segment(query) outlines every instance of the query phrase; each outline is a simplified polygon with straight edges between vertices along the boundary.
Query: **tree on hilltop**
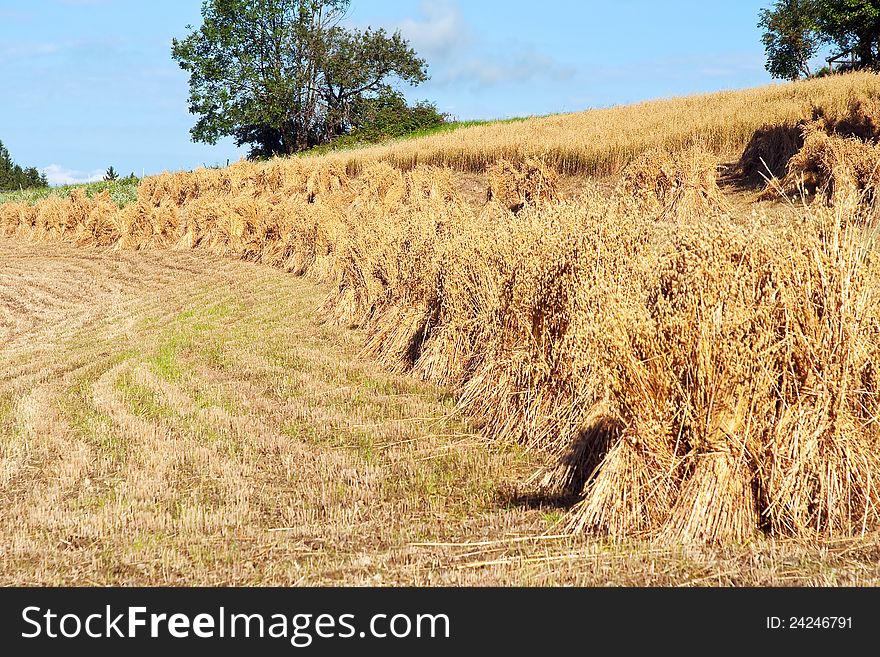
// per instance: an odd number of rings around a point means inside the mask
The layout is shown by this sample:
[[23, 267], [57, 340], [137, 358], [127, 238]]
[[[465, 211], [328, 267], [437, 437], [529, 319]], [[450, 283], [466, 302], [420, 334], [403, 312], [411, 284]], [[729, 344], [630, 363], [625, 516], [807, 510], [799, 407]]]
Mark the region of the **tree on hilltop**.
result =
[[351, 0], [204, 0], [202, 10], [203, 24], [181, 40], [173, 40], [172, 55], [182, 69], [189, 73], [189, 109], [198, 118], [191, 132], [193, 140], [214, 144], [222, 137], [233, 136], [237, 145], [250, 144], [252, 158], [294, 153], [328, 141], [354, 128], [355, 107], [369, 99], [389, 93], [393, 81], [416, 85], [427, 79], [426, 65], [398, 32], [390, 35], [383, 30], [357, 30], [340, 27]]
[[766, 69], [776, 78], [793, 79], [810, 76], [809, 61], [822, 46], [829, 46], [841, 53], [851, 53], [850, 67], [857, 69], [880, 69], [880, 3], [875, 0], [776, 0], [772, 9], [762, 9], [758, 26], [764, 30], [762, 39], [767, 57]]
[[326, 136], [330, 138], [344, 134], [357, 125], [357, 108], [365, 102], [379, 98], [386, 98], [394, 93], [394, 89], [387, 81], [391, 75], [415, 85], [428, 79], [424, 60], [420, 60], [398, 32], [390, 36], [382, 29], [359, 32], [336, 28], [328, 33], [327, 46], [322, 73], [321, 98], [326, 109]]
[[819, 34], [824, 36], [826, 42], [834, 45], [842, 52], [852, 52], [855, 56], [855, 68], [870, 69], [877, 69], [880, 64], [880, 3], [875, 0], [816, 0], [815, 19]]
[[766, 67], [773, 77], [793, 80], [811, 75], [809, 60], [818, 52], [819, 42], [815, 32], [816, 25], [811, 12], [805, 9], [810, 0], [781, 0], [776, 2], [773, 10], [761, 9], [759, 26], [765, 30], [762, 38], [767, 56]]
[[112, 165], [106, 171], [103, 178], [104, 181], [115, 181], [119, 179], [119, 176]]

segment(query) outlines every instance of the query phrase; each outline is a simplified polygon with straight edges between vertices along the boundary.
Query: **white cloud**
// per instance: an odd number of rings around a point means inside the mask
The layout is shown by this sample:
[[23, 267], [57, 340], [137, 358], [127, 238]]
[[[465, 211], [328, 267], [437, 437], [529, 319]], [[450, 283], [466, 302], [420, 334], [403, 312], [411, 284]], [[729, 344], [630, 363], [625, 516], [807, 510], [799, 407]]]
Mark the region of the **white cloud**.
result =
[[445, 57], [466, 46], [471, 38], [459, 7], [445, 0], [423, 0], [420, 6], [421, 17], [417, 19], [408, 18], [401, 21], [395, 26], [412, 44], [417, 52], [430, 56]]
[[527, 85], [549, 84], [572, 80], [578, 76], [578, 69], [566, 62], [557, 59], [542, 47], [530, 40], [527, 33], [506, 34], [469, 21], [470, 5], [460, 0], [422, 0], [416, 12], [407, 17], [399, 17], [393, 20], [360, 20], [353, 27], [362, 29], [368, 25], [380, 25], [392, 31], [399, 30], [420, 57], [424, 57], [428, 66], [429, 81], [416, 92], [407, 93], [408, 99], [428, 97], [436, 101], [441, 110], [463, 118], [487, 118], [509, 114], [509, 108], [492, 107], [491, 97], [500, 92], [522, 95]]
[[540, 78], [560, 81], [570, 79], [576, 74], [575, 69], [558, 63], [548, 56], [529, 48], [507, 57], [495, 56], [473, 58], [459, 64], [451, 66], [439, 82], [452, 83], [472, 83], [481, 87], [508, 84], [522, 84]]
[[41, 169], [41, 172], [46, 175], [49, 184], [53, 186], [85, 183], [103, 180], [104, 170], [98, 169], [88, 172], [69, 169], [57, 164], [52, 164]]
[[531, 44], [498, 40], [478, 34], [468, 25], [457, 0], [422, 0], [419, 17], [404, 19], [395, 25], [419, 54], [427, 58], [434, 84], [438, 86], [459, 85], [482, 89], [487, 87], [526, 83], [540, 78], [556, 80], [570, 79], [575, 73], [574, 69], [557, 62], [549, 56], [539, 52]]

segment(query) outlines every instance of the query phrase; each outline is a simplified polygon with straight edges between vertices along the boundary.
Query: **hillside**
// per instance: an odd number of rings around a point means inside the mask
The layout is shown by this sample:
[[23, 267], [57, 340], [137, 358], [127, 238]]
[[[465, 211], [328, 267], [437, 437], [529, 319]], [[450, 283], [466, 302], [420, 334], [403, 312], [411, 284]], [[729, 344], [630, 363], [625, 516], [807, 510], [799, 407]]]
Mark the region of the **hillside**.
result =
[[[269, 582], [311, 582], [476, 583], [476, 572], [500, 583], [697, 583], [704, 577], [735, 583], [860, 583], [877, 580], [866, 550], [880, 531], [880, 276], [874, 199], [880, 186], [878, 78], [863, 74], [456, 131], [375, 148], [145, 178], [130, 202], [82, 190], [0, 204], [1, 296], [0, 344], [4, 490], [15, 512], [3, 530], [36, 581], [163, 582]], [[76, 570], [45, 558], [47, 541], [72, 546]], [[766, 189], [757, 173], [765, 163], [779, 176]], [[798, 568], [778, 570], [778, 560], [795, 558]]]
[[[812, 115], [816, 107], [833, 116], [845, 116], [856, 99], [880, 99], [880, 76], [868, 73], [856, 73], [750, 89], [659, 100], [576, 113], [460, 127], [428, 135], [344, 151], [302, 156], [305, 161], [339, 161], [354, 176], [370, 163], [385, 162], [406, 170], [420, 164], [449, 167], [459, 172], [483, 174], [487, 166], [505, 157], [514, 161], [536, 156], [570, 180], [569, 189], [580, 189], [583, 176], [602, 177], [617, 174], [638, 155], [652, 148], [676, 149], [698, 140], [725, 163], [737, 161], [757, 131], [766, 126], [793, 126]], [[50, 195], [67, 196], [72, 188], [81, 187], [90, 196], [107, 188], [121, 204], [133, 201], [132, 180], [115, 183], [101, 183], [51, 190], [0, 193], [0, 203], [20, 201], [34, 202]], [[464, 191], [475, 186], [475, 179], [463, 177], [460, 186]]]
[[854, 98], [880, 98], [880, 76], [868, 73], [857, 73], [744, 90], [651, 101], [625, 106], [466, 128], [431, 136], [360, 149], [340, 155], [351, 173], [372, 162], [383, 161], [408, 170], [417, 164], [447, 166], [462, 171], [480, 172], [500, 158], [519, 159], [531, 156], [540, 158], [563, 174], [601, 177], [617, 173], [636, 156], [650, 148], [677, 149], [696, 139], [724, 159], [737, 159], [758, 129], [766, 125], [792, 125], [811, 116], [814, 107], [820, 107], [833, 116], [845, 114]]

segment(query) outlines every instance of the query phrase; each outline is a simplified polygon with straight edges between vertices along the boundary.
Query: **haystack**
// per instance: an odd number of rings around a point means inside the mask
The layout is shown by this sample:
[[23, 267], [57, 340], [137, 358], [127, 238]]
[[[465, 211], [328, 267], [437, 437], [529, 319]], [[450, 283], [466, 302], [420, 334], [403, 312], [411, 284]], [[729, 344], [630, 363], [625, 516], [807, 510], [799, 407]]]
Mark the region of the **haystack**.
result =
[[159, 175], [147, 177], [142, 180], [138, 187], [138, 201], [145, 205], [156, 206], [163, 200], [169, 201], [175, 204], [183, 203], [189, 193], [190, 183], [197, 178], [189, 174], [172, 174], [167, 172]]
[[406, 189], [404, 201], [408, 205], [414, 207], [423, 207], [427, 204], [436, 206], [447, 205], [460, 205], [462, 201], [456, 189], [452, 170], [447, 168], [428, 165], [420, 165], [405, 174], [405, 183]]
[[640, 442], [635, 435], [624, 433], [618, 419], [601, 415], [589, 425], [589, 431], [574, 444], [581, 453], [564, 463], [569, 466], [563, 473], [570, 478], [564, 484], [580, 484], [579, 489], [566, 486], [564, 491], [577, 490], [583, 498], [568, 514], [567, 529], [574, 533], [596, 533], [622, 538], [649, 534], [656, 531], [658, 518], [662, 518], [675, 501], [676, 487], [675, 478], [667, 471], [669, 455], [656, 453]]
[[306, 185], [306, 194], [309, 202], [314, 203], [319, 196], [342, 195], [347, 195], [351, 193], [351, 185], [344, 166], [337, 162], [320, 162], [315, 164], [310, 173]]
[[234, 210], [243, 220], [244, 228], [237, 251], [239, 258], [250, 261], [261, 262], [269, 240], [277, 240], [279, 236], [271, 219], [271, 207], [262, 195], [252, 199], [247, 197], [237, 200], [234, 205]]
[[[299, 235], [297, 219], [303, 212], [301, 208], [305, 205], [305, 200], [299, 196], [285, 197], [277, 193], [269, 198], [262, 210], [263, 214], [259, 230], [254, 230], [249, 239], [248, 250], [255, 254], [255, 259], [268, 265], [301, 275], [305, 270], [296, 270], [296, 266], [291, 262], [295, 255], [294, 243]], [[255, 251], [258, 247], [260, 250], [258, 255]]]
[[[433, 324], [439, 304], [437, 278], [443, 249], [448, 238], [449, 221], [455, 216], [447, 212], [427, 212], [407, 207], [391, 220], [381, 242], [375, 243], [370, 252], [359, 254], [363, 262], [353, 262], [361, 274], [368, 289], [375, 290], [373, 299], [365, 299], [370, 305], [367, 323], [368, 337], [363, 353], [377, 359], [391, 371], [404, 372], [412, 368]], [[378, 288], [369, 278], [380, 284]]]
[[[765, 125], [755, 132], [736, 166], [735, 174], [742, 182], [753, 185], [771, 181], [771, 186], [761, 198], [772, 198], [780, 196], [779, 180], [785, 178], [789, 172], [791, 163], [805, 146], [805, 140], [809, 134], [819, 133], [840, 138], [853, 138], [871, 143], [880, 137], [880, 100], [868, 97], [850, 97], [843, 109], [813, 107], [811, 115], [796, 122], [780, 125]], [[785, 188], [786, 192], [798, 192], [798, 181], [788, 179]], [[815, 144], [810, 150], [815, 151]], [[794, 166], [802, 167], [803, 163]]]
[[559, 199], [559, 179], [557, 173], [542, 161], [535, 158], [529, 158], [518, 165], [503, 159], [488, 167], [487, 172], [489, 185], [487, 195], [487, 201], [495, 201], [515, 213], [519, 212], [525, 205], [539, 201], [551, 201]]
[[278, 235], [276, 242], [268, 242], [264, 249], [264, 258], [269, 262], [276, 262], [277, 266], [295, 275], [305, 275], [316, 261], [316, 228], [318, 220], [316, 206], [308, 204], [305, 198], [296, 194], [281, 200], [272, 207], [267, 221], [269, 226], [268, 230]]
[[804, 141], [803, 148], [789, 161], [787, 173], [782, 180], [772, 179], [760, 197], [766, 199], [770, 198], [791, 197], [804, 193], [810, 196], [817, 195], [830, 205], [837, 205], [851, 198], [866, 202], [872, 201], [880, 178], [880, 146], [874, 143], [863, 141], [855, 137], [845, 138], [828, 133], [825, 123], [818, 120], [806, 124], [803, 129]]
[[129, 250], [140, 250], [152, 245], [152, 225], [150, 221], [151, 208], [146, 207], [138, 201], [119, 210], [115, 217], [115, 225], [120, 237], [116, 245], [118, 249]]
[[301, 196], [306, 196], [307, 192], [307, 187], [310, 170], [297, 158], [291, 158], [287, 159], [276, 159], [269, 165], [271, 169], [274, 169], [281, 178], [281, 186], [277, 192], [285, 197], [289, 197], [294, 195]]
[[621, 235], [643, 231], [644, 221], [609, 220], [608, 204], [589, 204], [580, 200], [534, 208], [518, 214], [510, 223], [510, 237], [498, 242], [509, 243], [500, 262], [496, 306], [490, 316], [492, 335], [471, 376], [462, 385], [461, 407], [480, 421], [490, 435], [504, 442], [515, 441], [561, 459], [568, 458], [576, 437], [584, 432], [596, 406], [605, 398], [608, 376], [602, 369], [601, 351], [609, 338], [603, 334], [597, 318], [607, 315], [615, 298], [624, 295], [624, 289], [638, 279], [630, 272], [637, 260], [639, 240], [625, 256], [610, 245], [623, 240]]
[[[344, 239], [337, 257], [338, 289], [334, 299], [327, 304], [328, 310], [339, 320], [364, 324], [369, 333], [365, 351], [396, 371], [407, 371], [414, 366], [437, 321], [443, 284], [444, 260], [454, 239], [475, 222], [472, 214], [456, 193], [450, 172], [445, 169], [422, 166], [408, 172], [404, 178], [405, 191], [399, 201], [395, 200], [399, 193], [399, 174], [385, 169], [378, 170], [387, 177], [384, 183], [365, 182], [359, 199], [349, 208]], [[384, 208], [378, 197], [382, 194], [394, 204]], [[363, 213], [379, 210], [372, 218]]]
[[[386, 211], [400, 204], [406, 194], [406, 186], [402, 172], [388, 164], [380, 162], [368, 165], [361, 174], [362, 184], [361, 189], [354, 203], [355, 206], [362, 205], [374, 210]], [[379, 208], [374, 208], [374, 204], [378, 204]]]
[[12, 203], [0, 204], [0, 235], [7, 237], [21, 235], [24, 230], [30, 230], [35, 221], [36, 208], [29, 204], [20, 202], [18, 203]]
[[120, 236], [117, 229], [116, 217], [120, 209], [105, 190], [92, 199], [88, 198], [78, 190], [74, 190], [67, 202], [68, 221], [75, 227], [72, 233], [72, 239], [79, 246], [112, 246], [117, 242]]
[[31, 237], [35, 242], [44, 239], [61, 239], [68, 230], [74, 228], [74, 219], [68, 210], [70, 202], [59, 197], [50, 197], [41, 201], [36, 207], [36, 215], [34, 223], [34, 229]]
[[175, 245], [175, 248], [186, 249], [201, 247], [212, 247], [217, 233], [218, 225], [229, 211], [229, 205], [227, 201], [213, 195], [204, 195], [187, 204], [185, 213], [179, 215], [181, 222], [178, 231], [181, 236]]
[[[721, 542], [745, 540], [765, 526], [781, 536], [851, 535], [880, 522], [880, 459], [873, 451], [878, 436], [872, 420], [866, 422], [863, 400], [880, 392], [865, 371], [871, 371], [880, 356], [874, 335], [878, 328], [880, 261], [866, 250], [857, 231], [843, 226], [831, 212], [812, 217], [808, 223], [773, 230], [735, 227], [726, 222], [702, 222], [675, 234], [659, 255], [641, 262], [641, 295], [623, 297], [603, 331], [608, 350], [598, 354], [608, 373], [610, 404], [623, 428], [584, 487], [584, 500], [570, 516], [570, 527], [624, 535], [644, 533], [675, 542]], [[815, 304], [816, 295], [827, 301], [820, 308]], [[842, 362], [833, 354], [848, 354]]]
[[175, 245], [180, 239], [179, 229], [181, 224], [178, 205], [164, 198], [144, 216], [149, 224], [148, 238], [150, 245], [159, 248], [169, 248]]
[[208, 197], [219, 194], [231, 194], [233, 185], [229, 174], [222, 169], [204, 168], [199, 167], [189, 174], [177, 174], [188, 178], [188, 192], [184, 198], [179, 197], [178, 205], [182, 206], [190, 202], [203, 197]]
[[700, 145], [694, 145], [686, 149], [674, 152], [658, 149], [649, 150], [637, 158], [625, 169], [615, 194], [619, 201], [630, 210], [641, 212], [664, 219], [687, 221], [706, 216], [712, 216], [728, 212], [729, 208], [717, 184], [717, 158]]
[[457, 227], [443, 243], [437, 255], [436, 298], [433, 302], [430, 329], [426, 332], [413, 366], [414, 372], [425, 380], [446, 385], [459, 385], [472, 375], [493, 336], [501, 288], [507, 279], [510, 256], [516, 248], [516, 236], [511, 225], [510, 213], [499, 214], [494, 216], [485, 215], [480, 222], [473, 217], [456, 222]]
[[814, 108], [812, 119], [820, 123], [824, 132], [842, 137], [851, 137], [866, 141], [873, 141], [880, 137], [880, 98], [867, 96], [856, 96], [848, 98], [845, 111], [834, 112], [821, 108]]

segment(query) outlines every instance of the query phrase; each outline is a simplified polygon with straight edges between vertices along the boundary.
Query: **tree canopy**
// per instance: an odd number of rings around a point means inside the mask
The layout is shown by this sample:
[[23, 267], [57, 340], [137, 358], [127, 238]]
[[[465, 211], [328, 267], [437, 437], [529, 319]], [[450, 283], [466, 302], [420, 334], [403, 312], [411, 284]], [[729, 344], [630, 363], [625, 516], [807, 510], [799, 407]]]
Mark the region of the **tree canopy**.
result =
[[24, 168], [14, 163], [9, 152], [4, 145], [0, 141], [0, 190], [14, 190], [22, 188], [31, 188], [44, 187], [48, 186], [48, 182], [44, 174], [42, 174], [34, 167]]
[[776, 78], [794, 79], [810, 76], [809, 61], [822, 46], [829, 46], [839, 53], [853, 53], [851, 66], [855, 68], [880, 69], [880, 3], [876, 0], [777, 0], [771, 9], [761, 9], [759, 27], [764, 30], [763, 37], [767, 58], [766, 69]]
[[391, 94], [395, 81], [416, 85], [427, 79], [426, 64], [399, 33], [389, 34], [381, 29], [354, 30], [340, 26], [351, 0], [204, 0], [202, 8], [203, 24], [197, 29], [187, 25], [188, 37], [173, 41], [172, 56], [182, 69], [189, 73], [189, 110], [199, 118], [190, 132], [194, 140], [215, 144], [221, 137], [232, 136], [237, 145], [250, 144], [253, 157], [293, 153], [330, 140], [357, 128], [357, 108], [366, 101]]

